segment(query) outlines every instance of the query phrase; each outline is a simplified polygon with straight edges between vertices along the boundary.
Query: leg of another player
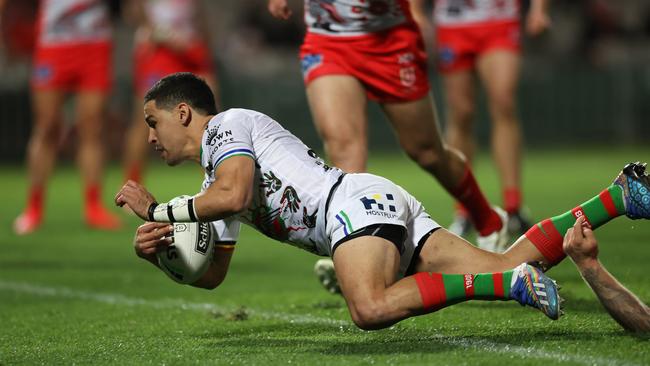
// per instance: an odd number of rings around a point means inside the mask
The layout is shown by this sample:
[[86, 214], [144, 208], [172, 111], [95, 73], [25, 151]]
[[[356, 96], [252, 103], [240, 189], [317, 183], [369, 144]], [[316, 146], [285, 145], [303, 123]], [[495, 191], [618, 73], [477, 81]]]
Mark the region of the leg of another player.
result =
[[65, 95], [62, 91], [54, 90], [33, 90], [32, 109], [34, 113], [34, 123], [27, 150], [27, 165], [29, 185], [27, 202], [25, 210], [14, 222], [14, 231], [18, 234], [27, 234], [37, 229], [41, 222], [43, 214], [44, 199], [47, 182], [55, 165], [58, 150], [58, 146], [63, 127], [62, 114], [62, 107]]
[[498, 271], [523, 262], [536, 261], [542, 262], [543, 267], [550, 268], [564, 259], [563, 238], [569, 228], [573, 226], [577, 217], [585, 217], [586, 222], [593, 230], [619, 216], [624, 215], [634, 218], [650, 219], [650, 199], [636, 198], [628, 192], [633, 191], [641, 192], [650, 198], [650, 180], [640, 165], [631, 164], [618, 176], [614, 183], [595, 196], [578, 206], [557, 216], [543, 220], [532, 227], [522, 236], [502, 255], [494, 254], [475, 248], [464, 240], [442, 229], [438, 230], [431, 235], [422, 248], [416, 271], [434, 271], [448, 273], [471, 273], [475, 271]]
[[[505, 209], [509, 215], [517, 215], [521, 207], [521, 187], [522, 141], [520, 124], [517, 116], [515, 98], [520, 66], [520, 58], [517, 53], [507, 50], [495, 50], [479, 57], [477, 63], [477, 69], [488, 96], [492, 127], [492, 139], [491, 143], [494, 158], [501, 180]], [[522, 227], [517, 231], [525, 231], [529, 227]]]
[[461, 151], [470, 163], [473, 159], [475, 148], [475, 141], [473, 129], [474, 125], [475, 109], [475, 97], [474, 76], [472, 72], [468, 70], [464, 70], [443, 75], [443, 83], [445, 91], [445, 98], [447, 109], [447, 122], [445, 134], [446, 142], [451, 146]]
[[400, 143], [408, 155], [424, 169], [436, 177], [443, 187], [467, 209], [479, 233], [484, 236], [500, 231], [504, 224], [501, 218], [490, 205], [480, 189], [464, 156], [458, 151], [448, 146], [443, 142], [439, 132], [438, 119], [431, 96], [428, 95], [416, 101], [395, 103], [386, 103], [381, 105], [395, 128]]
[[149, 151], [148, 136], [148, 127], [144, 121], [144, 116], [142, 104], [143, 99], [140, 95], [134, 98], [131, 124], [126, 135], [126, 143], [124, 152], [123, 161], [125, 172], [125, 180], [132, 180], [142, 184], [142, 176], [147, 160], [147, 156]]
[[313, 118], [317, 129], [324, 143], [325, 151], [332, 165], [342, 169], [347, 172], [365, 172], [366, 168], [368, 152], [367, 127], [367, 116], [366, 112], [367, 102], [365, 91], [359, 81], [352, 77], [343, 75], [327, 75], [316, 78], [307, 87], [307, 96]]
[[101, 202], [101, 192], [104, 167], [104, 153], [105, 143], [102, 137], [104, 116], [107, 97], [104, 92], [90, 91], [84, 91], [77, 94], [77, 101], [76, 118], [79, 137], [78, 165], [81, 171], [84, 187], [85, 209], [85, 220], [88, 225], [95, 228], [111, 230], [119, 227], [120, 223], [117, 217], [106, 209]]
[[[471, 70], [461, 70], [450, 73], [443, 74], [443, 84], [445, 92], [445, 98], [447, 109], [447, 121], [445, 133], [446, 142], [452, 147], [457, 149], [463, 153], [470, 164], [473, 159], [475, 148], [474, 128], [475, 106], [475, 96], [474, 75]], [[451, 231], [460, 236], [466, 236], [472, 228], [472, 224], [467, 211], [461, 205], [457, 203], [456, 213], [453, 221], [449, 228]]]

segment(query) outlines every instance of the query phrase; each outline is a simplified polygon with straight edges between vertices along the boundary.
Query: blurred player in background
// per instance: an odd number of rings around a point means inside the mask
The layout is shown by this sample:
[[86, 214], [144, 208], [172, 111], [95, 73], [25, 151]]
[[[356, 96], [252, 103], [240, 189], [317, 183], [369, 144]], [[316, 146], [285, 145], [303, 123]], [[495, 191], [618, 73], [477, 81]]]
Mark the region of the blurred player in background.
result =
[[583, 278], [592, 289], [608, 312], [624, 329], [634, 332], [650, 332], [650, 308], [646, 305], [636, 296], [613, 277], [598, 260], [598, 244], [593, 232], [583, 217], [579, 217], [573, 227], [568, 229], [564, 239], [563, 247], [565, 252], [572, 260], [577, 267]]
[[[505, 217], [492, 208], [481, 191], [463, 155], [445, 144], [441, 138], [435, 109], [430, 93], [425, 52], [421, 34], [411, 16], [407, 0], [346, 1], [334, 0], [306, 0], [304, 14], [308, 31], [300, 52], [303, 73], [309, 105], [318, 131], [324, 142], [325, 150], [332, 164], [348, 172], [362, 172], [366, 170], [368, 150], [367, 131], [367, 101], [372, 100], [378, 102], [394, 128], [400, 144], [410, 158], [435, 177], [448, 192], [466, 208], [479, 233], [478, 243], [480, 247], [490, 250], [503, 247], [507, 242]], [[268, 6], [271, 14], [278, 18], [285, 19], [292, 15], [286, 0], [269, 0]]]
[[102, 0], [41, 0], [39, 10], [38, 29], [31, 84], [34, 122], [32, 133], [27, 149], [28, 185], [27, 205], [24, 211], [14, 222], [14, 229], [17, 234], [27, 234], [38, 228], [43, 218], [46, 186], [55, 164], [60, 142], [64, 128], [62, 108], [68, 94], [74, 94], [76, 101], [75, 115], [76, 129], [79, 139], [78, 162], [81, 171], [84, 189], [84, 218], [88, 226], [99, 229], [117, 229], [120, 225], [119, 219], [102, 205], [101, 198], [104, 155], [104, 142], [102, 135], [105, 108], [111, 85], [111, 29], [108, 7]]
[[[492, 151], [502, 186], [503, 206], [509, 217], [509, 230], [516, 235], [524, 233], [530, 226], [529, 221], [522, 209], [521, 178], [522, 140], [519, 122], [517, 117], [515, 96], [520, 68], [520, 15], [519, 0], [492, 0], [480, 1], [434, 0], [435, 48], [437, 71], [442, 74], [447, 106], [446, 139], [450, 145], [460, 150], [471, 161], [474, 155], [475, 145], [473, 127], [476, 107], [475, 86], [475, 76], [478, 76], [487, 93], [489, 108], [492, 124]], [[533, 36], [542, 33], [550, 24], [546, 9], [546, 0], [532, 0], [525, 24], [526, 31]], [[429, 18], [425, 12], [425, 0], [411, 0], [412, 15], [420, 26], [425, 38], [431, 38], [433, 31]], [[460, 204], [450, 230], [462, 236], [467, 235], [471, 228], [471, 222], [464, 207]]]
[[141, 101], [148, 89], [157, 81], [168, 74], [185, 71], [200, 75], [210, 86], [215, 93], [218, 106], [218, 84], [209, 44], [208, 33], [203, 22], [204, 17], [199, 0], [130, 0], [125, 7], [125, 16], [130, 23], [137, 25], [134, 49], [134, 67], [133, 71], [135, 96], [134, 102], [133, 121], [127, 134], [124, 158], [125, 180], [142, 181], [142, 173], [148, 152], [147, 135], [147, 126], [141, 123], [142, 117]]
[[36, 16], [38, 4], [38, 0], [26, 0], [18, 2], [14, 1], [0, 0], [0, 51], [2, 51], [2, 56], [10, 61], [30, 59], [34, 50], [36, 30]]

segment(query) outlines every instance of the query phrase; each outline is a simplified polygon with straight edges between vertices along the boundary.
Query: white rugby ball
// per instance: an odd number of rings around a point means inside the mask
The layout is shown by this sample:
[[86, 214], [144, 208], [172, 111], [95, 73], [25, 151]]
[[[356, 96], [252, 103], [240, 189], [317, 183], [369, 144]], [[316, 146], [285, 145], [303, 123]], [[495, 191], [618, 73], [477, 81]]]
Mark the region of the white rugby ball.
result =
[[182, 284], [191, 284], [198, 280], [207, 270], [212, 260], [213, 254], [213, 231], [211, 223], [195, 223], [174, 223], [173, 244], [169, 245], [165, 250], [157, 253], [159, 267], [173, 280]]

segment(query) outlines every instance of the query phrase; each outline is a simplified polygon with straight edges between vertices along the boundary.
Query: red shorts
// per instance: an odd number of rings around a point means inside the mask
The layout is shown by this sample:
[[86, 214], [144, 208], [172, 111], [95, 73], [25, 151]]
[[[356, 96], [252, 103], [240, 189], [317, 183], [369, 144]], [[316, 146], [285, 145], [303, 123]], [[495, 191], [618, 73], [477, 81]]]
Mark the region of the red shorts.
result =
[[70, 92], [89, 91], [98, 91], [104, 93], [108, 93], [111, 87], [112, 43], [106, 42], [71, 44], [52, 46], [36, 46], [31, 81], [32, 88], [39, 90], [57, 89]]
[[421, 36], [416, 26], [402, 25], [389, 30], [368, 35], [351, 37], [335, 37], [308, 33], [300, 50], [301, 65], [305, 84], [323, 75], [350, 75], [359, 80], [364, 86], [369, 99], [380, 102], [402, 102], [420, 99], [429, 92], [426, 56]]
[[138, 95], [143, 95], [160, 79], [170, 74], [178, 72], [190, 72], [201, 75], [213, 74], [213, 66], [210, 51], [207, 45], [201, 42], [195, 42], [182, 51], [176, 51], [150, 43], [141, 43], [136, 46], [134, 57], [134, 87]]
[[520, 30], [519, 21], [513, 22], [503, 22], [488, 24], [448, 27], [438, 27], [436, 31], [437, 58], [436, 62], [438, 70], [441, 73], [469, 70], [474, 68], [477, 57], [492, 50], [499, 49], [510, 50], [518, 54], [520, 47]]

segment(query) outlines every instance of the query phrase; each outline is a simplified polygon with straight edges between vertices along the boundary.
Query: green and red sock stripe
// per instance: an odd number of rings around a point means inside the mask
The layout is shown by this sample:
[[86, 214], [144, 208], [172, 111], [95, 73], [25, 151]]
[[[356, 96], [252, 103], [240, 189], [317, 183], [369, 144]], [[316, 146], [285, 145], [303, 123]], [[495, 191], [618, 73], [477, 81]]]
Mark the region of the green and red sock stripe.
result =
[[506, 300], [510, 298], [510, 287], [513, 270], [501, 273], [469, 274], [446, 274], [421, 272], [414, 275], [421, 297], [424, 310], [429, 312], [438, 310], [447, 306], [472, 299], [491, 300]]
[[625, 214], [625, 208], [623, 200], [622, 189], [616, 185], [612, 185], [596, 196], [584, 203], [563, 214], [544, 220], [537, 224], [527, 231], [525, 235], [536, 247], [544, 257], [549, 264], [554, 265], [564, 259], [565, 255], [562, 247], [563, 237], [567, 230], [572, 227], [578, 217], [584, 216], [588, 225], [594, 230], [614, 218]]

